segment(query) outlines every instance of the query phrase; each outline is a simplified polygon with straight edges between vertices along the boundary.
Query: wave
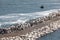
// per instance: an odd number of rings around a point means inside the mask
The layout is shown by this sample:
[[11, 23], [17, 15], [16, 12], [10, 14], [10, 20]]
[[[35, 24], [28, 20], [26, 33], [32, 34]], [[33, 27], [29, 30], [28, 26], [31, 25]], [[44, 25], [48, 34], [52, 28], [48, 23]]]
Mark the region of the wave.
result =
[[[48, 16], [48, 14], [53, 12], [58, 12], [57, 10], [60, 10], [60, 9], [47, 10], [47, 11], [43, 11], [43, 12], [33, 12], [33, 13], [12, 13], [12, 14], [7, 14], [7, 15], [0, 16], [0, 18], [1, 20], [0, 20], [0, 26], [5, 24], [5, 25], [8, 25], [8, 24], [15, 24], [15, 23], [25, 23], [27, 20], [34, 19], [39, 17], [42, 17], [42, 16]], [[1, 22], [2, 21], [2, 22]]]
[[0, 18], [12, 18], [17, 16], [0, 16]]
[[60, 3], [40, 3], [43, 4], [49, 4], [47, 5], [52, 4], [60, 4]]

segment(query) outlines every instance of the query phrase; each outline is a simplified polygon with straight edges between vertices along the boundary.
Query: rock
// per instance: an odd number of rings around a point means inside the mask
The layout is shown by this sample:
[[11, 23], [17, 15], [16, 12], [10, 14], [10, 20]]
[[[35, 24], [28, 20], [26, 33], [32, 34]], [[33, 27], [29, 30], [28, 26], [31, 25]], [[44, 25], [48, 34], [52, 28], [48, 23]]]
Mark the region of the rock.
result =
[[7, 30], [5, 29], [0, 29], [0, 34], [6, 34], [7, 32]]
[[10, 27], [8, 28], [7, 29], [7, 33], [11, 33], [11, 31]]
[[48, 21], [48, 17], [46, 15], [44, 18], [44, 21]]

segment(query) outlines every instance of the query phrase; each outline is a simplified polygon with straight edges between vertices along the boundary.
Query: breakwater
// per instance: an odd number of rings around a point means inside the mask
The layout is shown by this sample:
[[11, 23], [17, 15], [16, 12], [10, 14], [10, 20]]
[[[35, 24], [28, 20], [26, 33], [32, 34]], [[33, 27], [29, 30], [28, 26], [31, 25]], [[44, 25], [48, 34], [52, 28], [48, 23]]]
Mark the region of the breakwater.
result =
[[[57, 10], [57, 12], [53, 12], [51, 13], [47, 16], [42, 17], [34, 19], [28, 21], [23, 24], [18, 24], [10, 26], [12, 27], [6, 28], [1, 28], [0, 31], [0, 36], [1, 34], [0, 39], [1, 40], [36, 40], [36, 39], [45, 35], [49, 33], [54, 32], [54, 31], [59, 29], [60, 27], [60, 10]], [[11, 34], [12, 34], [12, 35], [11, 36]]]

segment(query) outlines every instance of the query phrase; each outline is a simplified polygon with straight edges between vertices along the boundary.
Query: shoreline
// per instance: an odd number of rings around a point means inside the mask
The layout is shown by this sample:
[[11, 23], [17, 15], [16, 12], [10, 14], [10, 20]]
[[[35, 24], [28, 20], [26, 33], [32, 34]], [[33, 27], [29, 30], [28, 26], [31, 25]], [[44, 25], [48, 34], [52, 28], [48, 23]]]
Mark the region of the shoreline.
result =
[[[15, 26], [11, 26], [11, 27], [5, 29], [3, 28], [3, 29], [0, 29], [0, 37], [2, 39], [6, 37], [7, 38], [7, 37], [14, 37], [14, 36], [19, 36], [19, 37], [22, 37], [21, 40], [23, 40], [23, 37], [31, 38], [25, 35], [29, 35], [29, 36], [32, 35], [32, 33], [34, 34], [35, 33], [37, 32], [36, 36], [38, 35], [39, 37], [41, 37], [41, 35], [43, 36], [43, 35], [53, 32], [53, 31], [58, 30], [60, 27], [57, 27], [58, 23], [60, 22], [60, 10], [59, 11], [57, 9], [58, 13], [55, 12], [50, 13], [48, 16], [45, 16], [40, 18], [37, 18], [37, 19], [33, 19], [31, 21], [29, 21], [23, 24], [19, 24]], [[38, 37], [33, 37], [31, 36], [32, 40], [35, 40], [36, 38], [38, 38]], [[39, 33], [40, 30], [40, 28], [42, 33]], [[54, 23], [56, 23], [56, 27], [54, 27], [55, 24]], [[54, 25], [50, 25], [50, 24], [54, 24]], [[44, 30], [46, 30], [44, 31]], [[53, 27], [52, 26], [53, 26]], [[37, 30], [37, 31], [36, 31]], [[39, 35], [38, 34], [39, 34]], [[33, 35], [34, 36], [34, 35]], [[30, 39], [29, 39], [30, 40]]]

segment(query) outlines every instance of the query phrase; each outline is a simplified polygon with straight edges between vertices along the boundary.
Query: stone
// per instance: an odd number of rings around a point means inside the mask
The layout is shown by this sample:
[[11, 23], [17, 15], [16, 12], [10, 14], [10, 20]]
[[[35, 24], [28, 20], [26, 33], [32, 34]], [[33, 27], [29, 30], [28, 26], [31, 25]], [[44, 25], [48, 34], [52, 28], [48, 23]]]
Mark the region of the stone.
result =
[[6, 38], [4, 37], [2, 38], [0, 39], [2, 40], [6, 40]]
[[0, 34], [6, 34], [7, 32], [7, 30], [5, 29], [0, 29]]

